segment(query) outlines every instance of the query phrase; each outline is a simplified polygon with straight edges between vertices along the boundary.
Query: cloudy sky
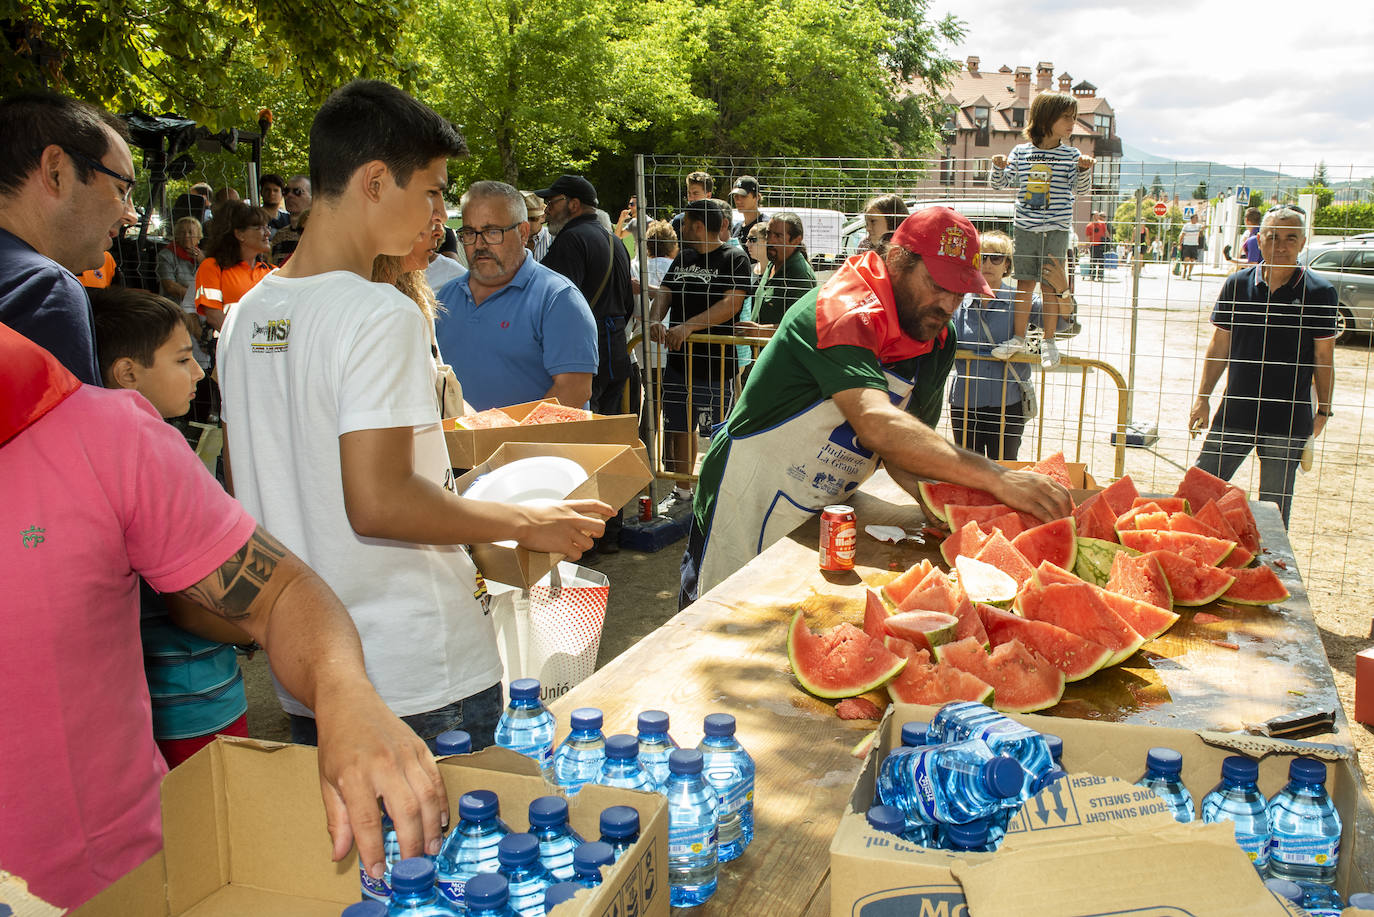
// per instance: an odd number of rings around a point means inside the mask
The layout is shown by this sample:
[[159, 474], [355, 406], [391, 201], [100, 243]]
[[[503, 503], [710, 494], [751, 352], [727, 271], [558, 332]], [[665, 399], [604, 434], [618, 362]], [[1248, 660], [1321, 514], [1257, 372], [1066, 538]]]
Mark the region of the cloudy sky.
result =
[[1131, 146], [1172, 159], [1199, 159], [1310, 174], [1313, 164], [1324, 159], [1332, 179], [1374, 175], [1374, 4], [1367, 0], [1311, 0], [1283, 3], [1261, 0], [931, 0], [932, 14], [952, 13], [967, 23], [967, 38], [949, 51], [956, 59], [979, 55], [984, 72], [1051, 60], [1056, 70], [1094, 83], [1116, 110], [1120, 136]]

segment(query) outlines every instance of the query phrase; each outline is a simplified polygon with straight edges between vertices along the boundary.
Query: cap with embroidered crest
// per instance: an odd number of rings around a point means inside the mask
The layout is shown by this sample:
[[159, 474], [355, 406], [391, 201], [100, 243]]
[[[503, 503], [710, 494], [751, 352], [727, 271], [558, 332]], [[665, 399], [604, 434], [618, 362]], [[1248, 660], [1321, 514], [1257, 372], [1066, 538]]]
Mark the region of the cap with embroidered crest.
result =
[[934, 283], [943, 289], [961, 294], [974, 293], [987, 298], [995, 295], [980, 272], [979, 239], [976, 229], [966, 217], [947, 207], [935, 206], [919, 210], [903, 221], [891, 239], [891, 243], [921, 257]]

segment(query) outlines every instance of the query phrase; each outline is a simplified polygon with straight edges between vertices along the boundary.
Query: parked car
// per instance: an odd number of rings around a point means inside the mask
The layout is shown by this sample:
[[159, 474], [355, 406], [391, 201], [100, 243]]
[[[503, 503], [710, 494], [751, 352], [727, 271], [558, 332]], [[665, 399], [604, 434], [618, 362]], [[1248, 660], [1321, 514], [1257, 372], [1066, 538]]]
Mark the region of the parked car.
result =
[[[809, 258], [814, 268], [819, 270], [836, 265], [843, 260], [842, 249], [842, 229], [845, 225], [846, 217], [842, 211], [821, 208], [773, 206], [764, 208], [765, 213], [791, 212], [797, 214], [803, 225], [803, 240]], [[743, 217], [735, 209], [732, 213], [732, 224], [740, 221]]]
[[1344, 244], [1324, 246], [1309, 252], [1306, 262], [1308, 268], [1334, 285], [1337, 291], [1339, 304], [1338, 331], [1337, 343], [1350, 343], [1358, 334], [1374, 332], [1374, 239], [1350, 240]]

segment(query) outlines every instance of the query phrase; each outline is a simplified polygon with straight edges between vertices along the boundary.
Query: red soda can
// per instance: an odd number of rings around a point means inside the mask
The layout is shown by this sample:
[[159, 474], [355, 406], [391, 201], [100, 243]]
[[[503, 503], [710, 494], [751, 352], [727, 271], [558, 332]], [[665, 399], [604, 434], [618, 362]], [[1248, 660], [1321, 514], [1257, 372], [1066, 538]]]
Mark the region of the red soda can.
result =
[[857, 534], [856, 516], [852, 507], [845, 505], [832, 505], [824, 507], [820, 522], [819, 563], [821, 571], [853, 571]]
[[652, 521], [654, 514], [654, 510], [652, 498], [648, 496], [640, 496], [639, 501], [639, 521], [646, 522]]

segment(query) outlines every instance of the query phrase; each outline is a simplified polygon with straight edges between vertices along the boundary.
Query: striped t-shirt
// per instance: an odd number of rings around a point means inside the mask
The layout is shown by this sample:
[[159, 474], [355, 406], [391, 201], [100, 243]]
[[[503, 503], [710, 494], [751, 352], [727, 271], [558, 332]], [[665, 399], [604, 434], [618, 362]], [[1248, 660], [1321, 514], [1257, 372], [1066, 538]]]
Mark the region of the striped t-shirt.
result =
[[990, 183], [994, 189], [1017, 188], [1014, 222], [1015, 229], [1041, 232], [1071, 229], [1075, 194], [1091, 190], [1091, 170], [1079, 171], [1077, 167], [1081, 154], [1078, 149], [1062, 143], [1054, 149], [1044, 150], [1027, 141], [1013, 148], [1003, 169], [991, 168]]

